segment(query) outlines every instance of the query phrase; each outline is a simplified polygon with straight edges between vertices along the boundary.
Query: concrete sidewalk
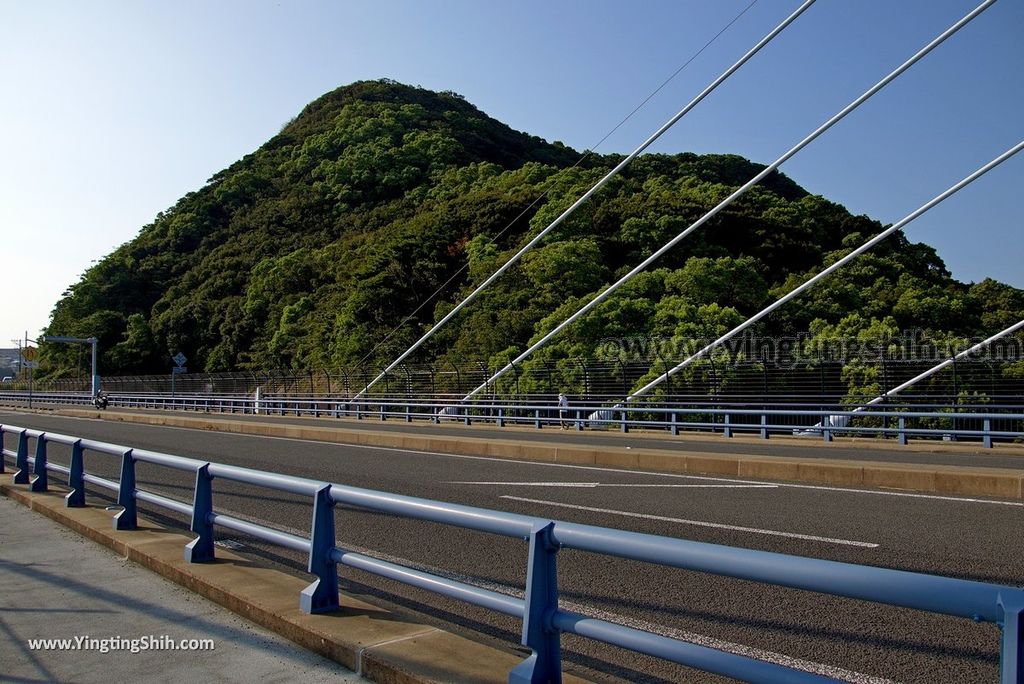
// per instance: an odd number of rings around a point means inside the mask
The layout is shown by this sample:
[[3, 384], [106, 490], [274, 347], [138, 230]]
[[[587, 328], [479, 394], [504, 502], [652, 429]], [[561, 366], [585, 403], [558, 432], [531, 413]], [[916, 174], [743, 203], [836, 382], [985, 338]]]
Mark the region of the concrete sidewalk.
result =
[[[400, 614], [364, 601], [352, 592], [342, 592], [338, 611], [310, 615], [299, 610], [299, 594], [311, 581], [229, 549], [217, 547], [215, 561], [191, 564], [183, 559], [183, 548], [195, 535], [140, 517], [138, 530], [118, 531], [112, 528], [113, 511], [97, 506], [66, 508], [62, 486], [41, 493], [0, 481], [0, 607], [1, 681], [154, 681], [361, 681], [351, 673], [358, 670], [365, 679], [388, 684], [504, 684], [510, 671], [525, 658], [522, 651], [492, 642], [483, 643], [445, 631], [413, 614]], [[203, 651], [145, 653], [81, 651], [32, 651], [28, 638], [72, 638], [84, 635], [93, 638], [167, 636], [175, 640], [214, 638], [217, 657]], [[30, 516], [15, 524], [18, 503], [31, 509]], [[587, 682], [570, 673], [565, 669], [562, 680], [568, 684]], [[8, 650], [16, 654], [17, 670], [8, 667]], [[114, 555], [105, 554], [93, 541], [114, 551]], [[245, 617], [245, 621], [233, 617], [218, 606]], [[257, 625], [289, 640], [272, 637]], [[161, 577], [187, 589], [181, 592]]]
[[[15, 682], [85, 682], [135, 681], [318, 682], [353, 682], [365, 681], [339, 664], [308, 651], [127, 560], [39, 514], [0, 495], [0, 680]], [[211, 639], [215, 649], [189, 651], [145, 650], [132, 654], [130, 641], [123, 651], [32, 649], [29, 639], [74, 639], [77, 635], [99, 640], [121, 637], [126, 640], [147, 638], [160, 647], [170, 641]]]

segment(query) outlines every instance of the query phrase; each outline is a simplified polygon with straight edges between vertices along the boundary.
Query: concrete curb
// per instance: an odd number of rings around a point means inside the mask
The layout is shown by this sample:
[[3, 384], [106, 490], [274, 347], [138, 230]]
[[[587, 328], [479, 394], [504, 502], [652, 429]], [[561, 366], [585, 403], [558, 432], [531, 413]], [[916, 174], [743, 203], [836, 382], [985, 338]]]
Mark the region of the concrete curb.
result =
[[[494, 648], [390, 612], [343, 593], [341, 597], [342, 610], [327, 615], [309, 615], [299, 611], [299, 593], [311, 582], [261, 565], [258, 561], [218, 547], [216, 562], [190, 564], [183, 559], [183, 549], [193, 536], [139, 518], [139, 530], [118, 532], [112, 529], [111, 512], [96, 507], [65, 508], [62, 492], [31, 493], [24, 487], [0, 483], [0, 493], [100, 544], [122, 556], [286, 638], [300, 646], [335, 661], [373, 681], [388, 684], [455, 682], [474, 684], [507, 682], [508, 672], [525, 657]], [[567, 674], [564, 680], [572, 682], [587, 681]]]
[[974, 468], [903, 463], [868, 463], [850, 460], [716, 454], [687, 451], [683, 442], [678, 450], [616, 447], [592, 447], [465, 436], [453, 437], [375, 432], [334, 427], [308, 426], [175, 415], [158, 415], [66, 409], [58, 412], [63, 415], [154, 425], [377, 447], [521, 460], [596, 466], [686, 474], [723, 476], [846, 487], [887, 488], [936, 494], [1024, 499], [1024, 469]]

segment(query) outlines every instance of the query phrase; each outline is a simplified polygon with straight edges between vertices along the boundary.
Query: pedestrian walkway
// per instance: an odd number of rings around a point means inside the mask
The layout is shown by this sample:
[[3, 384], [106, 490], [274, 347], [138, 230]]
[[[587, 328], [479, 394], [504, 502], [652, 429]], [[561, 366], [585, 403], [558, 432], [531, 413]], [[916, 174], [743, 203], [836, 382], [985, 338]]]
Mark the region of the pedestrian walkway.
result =
[[[127, 560], [39, 514], [0, 495], [0, 681], [19, 682], [69, 681], [106, 684], [112, 681], [335, 682], [366, 681], [340, 665], [312, 653]], [[62, 643], [35, 643], [36, 639], [66, 641]]]

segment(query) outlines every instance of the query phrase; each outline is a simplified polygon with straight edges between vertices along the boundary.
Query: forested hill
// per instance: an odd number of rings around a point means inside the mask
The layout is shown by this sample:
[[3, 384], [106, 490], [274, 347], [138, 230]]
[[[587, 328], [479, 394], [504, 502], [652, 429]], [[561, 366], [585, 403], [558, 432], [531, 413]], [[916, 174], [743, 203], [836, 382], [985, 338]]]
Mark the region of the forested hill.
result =
[[[222, 371], [246, 368], [331, 368], [388, 362], [623, 157], [590, 155], [579, 165], [580, 152], [508, 128], [453, 93], [436, 93], [387, 81], [358, 82], [318, 98], [259, 149], [221, 172], [142, 228], [138, 236], [89, 269], [55, 306], [48, 334], [100, 337], [103, 375], [167, 372], [171, 353], [184, 352], [193, 371]], [[701, 336], [722, 332], [882, 228], [879, 223], [805, 191], [777, 172], [673, 250], [548, 349], [544, 357], [594, 356], [602, 339], [640, 335]], [[495, 362], [545, 332], [763, 168], [735, 155], [643, 155], [423, 348], [416, 360], [475, 359]], [[1024, 316], [1024, 292], [988, 280], [971, 286], [954, 281], [933, 249], [897, 235], [773, 316], [764, 332], [840, 329], [853, 334], [868, 328], [923, 328], [937, 336], [989, 334]], [[75, 372], [78, 351], [64, 344], [43, 347], [41, 371], [53, 378]], [[447, 280], [455, 280], [383, 345], [384, 337]]]

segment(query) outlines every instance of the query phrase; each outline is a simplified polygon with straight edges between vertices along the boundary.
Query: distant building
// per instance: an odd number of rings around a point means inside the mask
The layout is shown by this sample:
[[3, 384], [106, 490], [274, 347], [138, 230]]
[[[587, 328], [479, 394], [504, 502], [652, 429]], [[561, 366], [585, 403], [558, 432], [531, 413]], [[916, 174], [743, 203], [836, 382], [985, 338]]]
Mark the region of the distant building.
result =
[[19, 349], [15, 348], [11, 349], [0, 349], [0, 378], [9, 376], [16, 377], [20, 369], [20, 358]]

